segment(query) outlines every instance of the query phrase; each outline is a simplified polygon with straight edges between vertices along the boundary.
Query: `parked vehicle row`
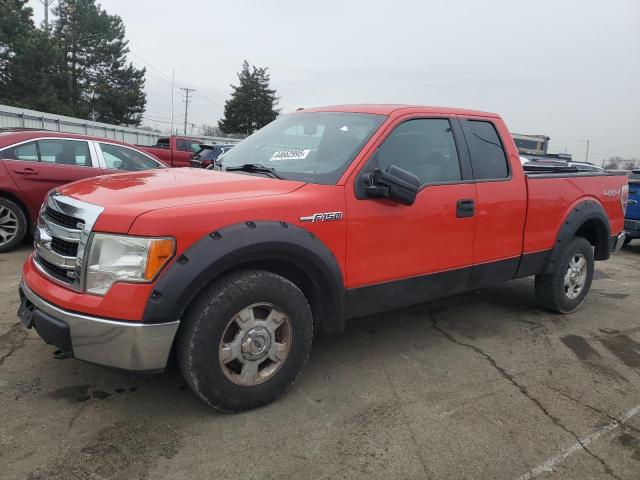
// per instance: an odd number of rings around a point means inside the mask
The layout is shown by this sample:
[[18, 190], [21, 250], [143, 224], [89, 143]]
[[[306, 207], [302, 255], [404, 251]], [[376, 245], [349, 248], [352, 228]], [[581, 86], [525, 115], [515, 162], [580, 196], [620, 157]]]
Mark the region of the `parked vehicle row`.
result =
[[561, 313], [574, 312], [583, 302], [593, 280], [594, 260], [606, 260], [624, 241], [623, 219], [628, 195], [627, 175], [556, 168], [523, 170], [514, 141], [499, 115], [469, 110], [414, 106], [346, 105], [298, 111], [282, 116], [225, 153], [220, 171], [185, 169], [159, 169], [90, 179], [57, 188], [46, 199], [35, 236], [35, 252], [24, 263], [19, 316], [23, 323], [71, 357], [128, 371], [153, 372], [163, 371], [173, 348], [185, 380], [206, 403], [225, 411], [240, 411], [269, 403], [280, 396], [299, 374], [309, 354], [314, 333], [341, 333], [346, 320], [535, 274], [536, 299], [544, 308]]
[[40, 207], [47, 192], [54, 188], [67, 183], [90, 177], [118, 172], [165, 168], [163, 163], [129, 144], [97, 137], [39, 130], [5, 129], [0, 132], [0, 252], [6, 252], [19, 244], [27, 232], [34, 227]]

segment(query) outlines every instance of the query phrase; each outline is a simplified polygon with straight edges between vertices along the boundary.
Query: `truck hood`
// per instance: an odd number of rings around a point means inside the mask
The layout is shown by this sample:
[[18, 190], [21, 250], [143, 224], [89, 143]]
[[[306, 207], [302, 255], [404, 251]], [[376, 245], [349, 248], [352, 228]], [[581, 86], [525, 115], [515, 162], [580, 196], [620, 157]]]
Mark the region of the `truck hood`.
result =
[[109, 175], [79, 181], [57, 188], [60, 193], [86, 202], [104, 207], [104, 211], [99, 221], [100, 224], [108, 223], [111, 231], [126, 231], [138, 215], [156, 209], [199, 203], [210, 203], [262, 196], [279, 195], [289, 193], [303, 186], [303, 182], [274, 179], [257, 176], [187, 168], [170, 168]]

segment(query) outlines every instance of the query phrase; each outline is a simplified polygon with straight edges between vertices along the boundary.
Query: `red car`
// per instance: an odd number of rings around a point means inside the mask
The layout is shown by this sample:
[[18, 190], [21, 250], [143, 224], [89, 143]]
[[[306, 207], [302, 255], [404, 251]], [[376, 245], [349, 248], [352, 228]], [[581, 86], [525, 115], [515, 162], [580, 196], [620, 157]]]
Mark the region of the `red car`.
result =
[[24, 264], [19, 317], [48, 343], [79, 359], [131, 371], [162, 372], [173, 349], [186, 382], [208, 404], [225, 411], [239, 411], [272, 402], [295, 380], [307, 360], [314, 334], [343, 332], [346, 320], [535, 274], [535, 292], [541, 307], [563, 314], [578, 310], [589, 290], [594, 272], [594, 260], [605, 260], [624, 243], [623, 216], [628, 192], [626, 175], [552, 167], [529, 172], [523, 170], [514, 141], [501, 118], [494, 114], [461, 109], [384, 105], [351, 105], [298, 111], [282, 116], [226, 152], [221, 171], [186, 169], [157, 170], [100, 177], [59, 188], [50, 194], [40, 217], [34, 252]]
[[128, 144], [109, 139], [89, 136], [40, 130], [0, 129], [0, 253], [8, 251], [20, 244], [26, 233], [34, 227], [41, 204], [48, 191], [63, 184], [82, 179], [116, 172], [162, 168], [163, 164], [151, 156]]
[[190, 162], [194, 154], [200, 150], [204, 141], [198, 138], [172, 135], [172, 136], [159, 138], [155, 146], [138, 146], [142, 149], [153, 154], [168, 166], [173, 167], [191, 167]]

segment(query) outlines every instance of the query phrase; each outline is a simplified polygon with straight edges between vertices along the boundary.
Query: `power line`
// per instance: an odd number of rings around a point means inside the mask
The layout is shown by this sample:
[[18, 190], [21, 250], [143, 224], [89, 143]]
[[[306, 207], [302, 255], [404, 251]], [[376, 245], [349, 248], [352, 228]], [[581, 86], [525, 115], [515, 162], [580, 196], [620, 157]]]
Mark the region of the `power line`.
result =
[[184, 128], [184, 132], [185, 136], [187, 134], [188, 112], [188, 106], [190, 102], [189, 96], [191, 92], [195, 92], [195, 89], [192, 89], [184, 87], [179, 88], [185, 92], [185, 100], [184, 98], [185, 105], [185, 109]]

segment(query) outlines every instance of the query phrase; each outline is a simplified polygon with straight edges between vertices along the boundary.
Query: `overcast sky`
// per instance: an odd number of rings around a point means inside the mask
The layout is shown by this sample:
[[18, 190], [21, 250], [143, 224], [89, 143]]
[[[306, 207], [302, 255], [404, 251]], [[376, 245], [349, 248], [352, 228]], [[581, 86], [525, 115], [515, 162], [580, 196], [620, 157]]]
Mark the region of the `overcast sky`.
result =
[[[302, 107], [344, 103], [407, 103], [474, 108], [502, 114], [512, 132], [549, 135], [552, 152], [566, 151], [583, 160], [588, 137], [591, 142], [589, 159], [595, 161], [613, 155], [640, 157], [640, 0], [540, 0], [527, 2], [510, 0], [403, 0], [383, 1], [361, 0], [238, 0], [224, 1], [202, 0], [161, 1], [155, 0], [101, 0], [104, 9], [123, 18], [134, 64], [147, 67], [148, 125], [166, 127], [171, 117], [171, 73], [174, 69], [177, 84], [196, 89], [189, 115], [190, 122], [216, 124], [243, 60], [270, 68], [272, 84], [278, 92], [283, 113]], [[180, 90], [175, 89], [175, 120], [182, 121], [185, 109]], [[42, 7], [38, 0], [30, 0], [38, 21], [42, 19]]]

